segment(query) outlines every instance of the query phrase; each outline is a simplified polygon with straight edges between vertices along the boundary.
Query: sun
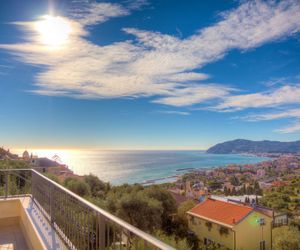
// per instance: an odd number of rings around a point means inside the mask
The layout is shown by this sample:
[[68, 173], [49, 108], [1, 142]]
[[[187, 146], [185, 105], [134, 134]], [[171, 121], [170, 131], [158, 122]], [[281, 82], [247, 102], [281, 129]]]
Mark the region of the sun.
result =
[[70, 23], [64, 18], [57, 16], [51, 16], [47, 15], [42, 17], [42, 20], [36, 22], [35, 25], [35, 30], [39, 33], [40, 37], [39, 38], [40, 42], [48, 46], [54, 47], [58, 47], [63, 45], [67, 43], [72, 30]]

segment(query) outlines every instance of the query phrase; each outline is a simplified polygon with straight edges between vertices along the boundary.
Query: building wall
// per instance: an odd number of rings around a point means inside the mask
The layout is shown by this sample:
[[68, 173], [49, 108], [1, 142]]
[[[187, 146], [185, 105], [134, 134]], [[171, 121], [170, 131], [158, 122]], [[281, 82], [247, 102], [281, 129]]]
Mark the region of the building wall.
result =
[[[255, 211], [249, 215], [232, 229], [236, 231], [236, 250], [247, 250], [260, 249], [260, 242], [264, 240], [266, 241], [266, 249], [269, 250], [271, 249], [271, 239], [272, 233], [271, 235], [272, 225], [272, 218], [269, 217]], [[260, 218], [264, 218], [265, 222], [265, 226], [261, 226], [258, 221]]]
[[217, 244], [219, 244], [228, 248], [233, 249], [234, 239], [234, 233], [229, 227], [228, 230], [228, 234], [223, 234], [221, 235], [219, 231], [221, 226], [213, 222], [210, 231], [206, 225], [206, 220], [200, 218], [195, 216], [189, 215], [188, 218], [189, 224], [189, 228], [196, 233], [199, 239], [203, 242], [204, 242], [204, 238], [206, 238], [213, 241]]
[[48, 249], [44, 245], [35, 227], [28, 214], [28, 213], [22, 205], [21, 200], [17, 198], [10, 198], [12, 199], [0, 200], [0, 226], [11, 225], [20, 226], [23, 235], [26, 241], [27, 245], [26, 249], [35, 250], [39, 250]]

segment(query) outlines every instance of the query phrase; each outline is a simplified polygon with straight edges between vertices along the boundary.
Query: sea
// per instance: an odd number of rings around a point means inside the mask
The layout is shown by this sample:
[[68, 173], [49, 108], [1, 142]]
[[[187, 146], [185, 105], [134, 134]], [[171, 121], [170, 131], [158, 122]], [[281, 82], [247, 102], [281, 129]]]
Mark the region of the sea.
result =
[[[254, 156], [250, 155], [228, 154], [210, 154], [200, 151], [165, 151], [138, 151], [104, 150], [41, 150], [27, 150], [31, 153], [40, 157], [46, 157], [67, 165], [74, 173], [80, 175], [93, 174], [97, 176], [103, 181], [107, 181], [115, 185], [127, 183], [131, 184], [136, 183], [146, 184], [172, 182], [181, 174], [199, 169], [210, 169], [218, 167], [224, 167], [229, 164], [247, 164], [256, 163], [267, 160], [268, 158]], [[23, 153], [19, 151], [18, 154]]]

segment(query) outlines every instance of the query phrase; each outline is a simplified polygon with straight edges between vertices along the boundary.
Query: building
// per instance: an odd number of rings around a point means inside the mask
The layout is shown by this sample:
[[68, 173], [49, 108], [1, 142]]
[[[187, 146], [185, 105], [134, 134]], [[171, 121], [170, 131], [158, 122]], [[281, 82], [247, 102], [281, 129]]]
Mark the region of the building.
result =
[[261, 208], [260, 212], [254, 207], [236, 203], [217, 200], [208, 198], [187, 212], [190, 229], [196, 233], [200, 240], [202, 240], [204, 244], [214, 243], [218, 246], [226, 247], [230, 249], [237, 250], [241, 249], [248, 250], [258, 249], [263, 250], [271, 249], [272, 243], [272, 224], [273, 218], [272, 214], [263, 213]]
[[274, 218], [273, 227], [283, 226], [284, 225], [288, 225], [288, 218], [287, 214], [283, 213], [277, 213], [279, 214], [275, 214]]
[[23, 153], [22, 158], [25, 160], [30, 160], [30, 156], [27, 150], [26, 149]]
[[263, 178], [265, 176], [266, 172], [264, 169], [258, 169], [256, 173], [257, 177], [259, 178]]

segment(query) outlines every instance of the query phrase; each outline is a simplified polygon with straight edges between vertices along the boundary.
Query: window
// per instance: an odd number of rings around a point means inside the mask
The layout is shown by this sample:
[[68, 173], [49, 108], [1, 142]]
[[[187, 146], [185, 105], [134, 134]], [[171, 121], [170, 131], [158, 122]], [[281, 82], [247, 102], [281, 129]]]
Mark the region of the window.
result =
[[266, 242], [265, 241], [261, 241], [260, 244], [260, 250], [266, 250]]

